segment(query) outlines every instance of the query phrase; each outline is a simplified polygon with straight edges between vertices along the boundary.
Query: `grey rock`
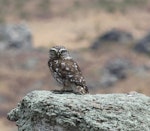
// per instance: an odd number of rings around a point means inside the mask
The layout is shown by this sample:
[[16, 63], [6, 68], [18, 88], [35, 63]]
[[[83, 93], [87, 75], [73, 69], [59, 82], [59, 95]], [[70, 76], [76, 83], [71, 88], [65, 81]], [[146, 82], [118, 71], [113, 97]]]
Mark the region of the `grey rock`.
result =
[[111, 86], [117, 82], [118, 80], [122, 80], [127, 78], [127, 72], [132, 66], [131, 62], [127, 59], [121, 58], [116, 58], [114, 59], [113, 59], [109, 61], [105, 64], [105, 66], [103, 70], [103, 74], [101, 79], [100, 82], [102, 86], [107, 87]]
[[32, 47], [32, 36], [31, 32], [27, 26], [22, 24], [14, 25], [9, 24], [7, 25], [1, 24], [0, 27], [0, 50], [13, 49], [31, 49]]
[[77, 95], [72, 93], [68, 94], [55, 94], [49, 91], [33, 91], [25, 96], [15, 109], [11, 110], [8, 114], [8, 120], [15, 121], [18, 127], [18, 131], [119, 131], [117, 130], [126, 131], [150, 131], [150, 98], [142, 94], [135, 93], [123, 94], [105, 94], [89, 95], [91, 94], [83, 95]]
[[134, 68], [133, 72], [137, 75], [143, 78], [150, 77], [150, 65], [141, 65], [143, 66], [138, 66]]
[[147, 34], [147, 35], [136, 43], [134, 47], [134, 50], [141, 53], [150, 54], [150, 33]]
[[100, 81], [101, 88], [102, 87], [110, 87], [114, 85], [118, 80], [119, 79], [115, 76], [109, 73], [104, 73]]
[[124, 79], [126, 77], [125, 70], [131, 67], [131, 62], [129, 60], [121, 58], [115, 58], [117, 59], [112, 59], [112, 60], [107, 62], [106, 65], [105, 69], [108, 70], [109, 73], [116, 76], [118, 79]]
[[92, 49], [96, 49], [100, 47], [100, 46], [105, 44], [106, 43], [116, 42], [117, 43], [124, 43], [122, 44], [129, 43], [131, 41], [133, 41], [133, 37], [131, 33], [117, 29], [113, 29], [110, 31], [105, 33], [101, 36], [100, 36], [93, 42], [91, 47]]

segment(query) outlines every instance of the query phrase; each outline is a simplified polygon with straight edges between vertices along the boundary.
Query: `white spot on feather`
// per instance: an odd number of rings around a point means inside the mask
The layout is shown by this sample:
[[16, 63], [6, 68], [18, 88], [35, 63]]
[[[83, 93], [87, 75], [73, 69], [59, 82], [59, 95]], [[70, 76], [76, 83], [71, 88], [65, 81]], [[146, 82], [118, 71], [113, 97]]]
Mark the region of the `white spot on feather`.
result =
[[53, 61], [57, 64], [58, 64], [58, 60]]
[[66, 69], [68, 72], [70, 70], [67, 66]]
[[72, 59], [72, 57], [68, 56], [63, 59]]
[[61, 66], [65, 67], [65, 63], [63, 62], [62, 61]]

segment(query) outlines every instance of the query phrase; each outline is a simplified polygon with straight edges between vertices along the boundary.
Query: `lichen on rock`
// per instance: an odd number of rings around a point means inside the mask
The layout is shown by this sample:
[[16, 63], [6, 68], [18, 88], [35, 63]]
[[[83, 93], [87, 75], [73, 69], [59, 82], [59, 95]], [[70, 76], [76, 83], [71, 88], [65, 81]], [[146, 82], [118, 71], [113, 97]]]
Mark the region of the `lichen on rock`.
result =
[[69, 94], [56, 94], [52, 92], [48, 91], [33, 91], [25, 96], [21, 102], [19, 103], [17, 107], [8, 113], [8, 119], [16, 122], [19, 131], [98, 131], [123, 130], [127, 131], [131, 130], [138, 131], [146, 131], [150, 130], [150, 98], [142, 94], [137, 93], [127, 94], [102, 94], [92, 95], [88, 94], [84, 95], [79, 95], [71, 93]]

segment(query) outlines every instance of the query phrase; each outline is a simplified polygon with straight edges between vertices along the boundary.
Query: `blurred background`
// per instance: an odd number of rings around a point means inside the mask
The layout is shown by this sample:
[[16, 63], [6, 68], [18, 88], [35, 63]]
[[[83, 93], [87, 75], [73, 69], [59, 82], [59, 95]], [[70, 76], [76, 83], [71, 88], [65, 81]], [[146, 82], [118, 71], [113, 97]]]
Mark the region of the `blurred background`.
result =
[[52, 77], [47, 66], [49, 48], [55, 45], [62, 45], [69, 49], [72, 56], [78, 63], [85, 77], [91, 94], [102, 93], [126, 93], [134, 91], [150, 96], [150, 14], [150, 0], [91, 0], [63, 0], [4, 0], [0, 0], [0, 126], [2, 131], [17, 131], [15, 123], [9, 122], [6, 118], [9, 111], [16, 106], [19, 101], [29, 92], [35, 90], [45, 90], [60, 89], [60, 88]]

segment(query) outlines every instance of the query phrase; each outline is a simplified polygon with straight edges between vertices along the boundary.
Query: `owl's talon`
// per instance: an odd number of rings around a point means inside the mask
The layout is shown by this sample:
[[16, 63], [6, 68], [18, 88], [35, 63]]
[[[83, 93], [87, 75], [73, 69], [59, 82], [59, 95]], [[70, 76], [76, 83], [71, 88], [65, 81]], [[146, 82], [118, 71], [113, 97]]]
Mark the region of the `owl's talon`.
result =
[[73, 93], [73, 90], [62, 90], [64, 89], [60, 90], [64, 93]]
[[79, 95], [83, 95], [79, 92], [76, 92], [72, 90], [64, 90], [64, 93], [73, 93]]
[[73, 93], [78, 95], [82, 95], [82, 93], [76, 92], [75, 92], [72, 90], [52, 90], [52, 93], [59, 94], [64, 94]]
[[62, 90], [52, 90], [52, 93], [58, 94], [62, 94], [63, 93]]

